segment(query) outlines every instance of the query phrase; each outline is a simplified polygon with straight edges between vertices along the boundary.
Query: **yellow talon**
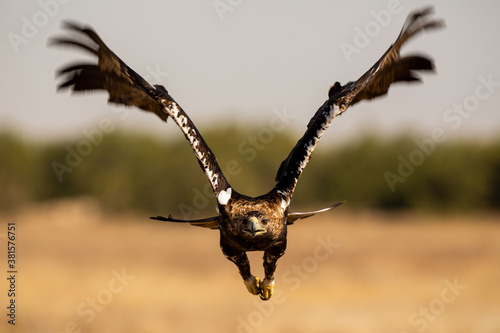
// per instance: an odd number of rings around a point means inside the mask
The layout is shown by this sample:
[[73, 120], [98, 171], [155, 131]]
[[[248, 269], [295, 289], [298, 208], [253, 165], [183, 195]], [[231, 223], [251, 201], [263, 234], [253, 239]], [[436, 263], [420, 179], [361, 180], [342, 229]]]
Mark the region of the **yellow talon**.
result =
[[263, 300], [269, 300], [273, 294], [274, 290], [274, 286], [275, 284], [274, 280], [270, 281], [266, 279], [262, 280], [259, 285], [261, 294], [260, 293], [260, 298]]
[[259, 284], [259, 278], [252, 275], [250, 279], [244, 280], [245, 286], [246, 284], [247, 289], [251, 294], [256, 295], [260, 293]]

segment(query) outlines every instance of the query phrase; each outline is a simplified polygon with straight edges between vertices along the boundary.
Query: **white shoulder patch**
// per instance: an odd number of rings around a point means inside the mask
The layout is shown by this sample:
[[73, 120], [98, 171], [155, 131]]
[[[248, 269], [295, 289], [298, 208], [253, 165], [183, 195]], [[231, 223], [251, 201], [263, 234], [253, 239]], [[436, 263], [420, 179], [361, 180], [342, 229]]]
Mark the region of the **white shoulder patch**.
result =
[[288, 205], [286, 200], [284, 199], [282, 199], [281, 206], [282, 211], [284, 212], [286, 210], [287, 206]]
[[226, 205], [229, 200], [231, 197], [232, 190], [231, 187], [228, 187], [227, 190], [224, 190], [219, 193], [217, 197], [218, 203], [221, 205]]
[[335, 117], [339, 115], [340, 113], [341, 115], [341, 112], [340, 107], [336, 104], [334, 104], [333, 107], [333, 112], [334, 110], [333, 116]]

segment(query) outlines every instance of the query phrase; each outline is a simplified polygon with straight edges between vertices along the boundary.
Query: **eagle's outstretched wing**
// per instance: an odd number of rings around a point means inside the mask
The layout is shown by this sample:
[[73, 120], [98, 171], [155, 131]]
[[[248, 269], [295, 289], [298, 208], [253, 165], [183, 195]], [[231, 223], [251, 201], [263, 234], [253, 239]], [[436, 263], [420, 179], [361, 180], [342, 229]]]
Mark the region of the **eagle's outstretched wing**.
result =
[[173, 217], [169, 215], [168, 217], [159, 216], [155, 217], [150, 217], [150, 219], [168, 222], [187, 223], [192, 224], [190, 225], [196, 226], [213, 229], [219, 229], [219, 216], [211, 217], [202, 219], [190, 220], [184, 220], [173, 218]]
[[307, 212], [289, 212], [287, 216], [287, 224], [289, 225], [294, 224], [296, 220], [308, 218], [320, 213], [326, 212], [339, 206], [345, 203], [347, 201], [342, 201], [335, 204], [325, 208], [319, 210]]
[[289, 202], [298, 180], [312, 153], [324, 132], [329, 126], [333, 119], [344, 112], [348, 107], [364, 99], [369, 100], [386, 94], [390, 85], [395, 82], [404, 81], [420, 81], [419, 77], [415, 75], [415, 71], [420, 70], [434, 71], [433, 62], [429, 58], [419, 55], [401, 57], [399, 52], [401, 47], [407, 40], [423, 30], [443, 27], [445, 23], [441, 20], [434, 20], [428, 17], [434, 10], [430, 7], [410, 14], [407, 19], [400, 34], [395, 42], [375, 64], [363, 75], [356, 81], [348, 83], [342, 86], [337, 82], [332, 86], [329, 92], [329, 98], [319, 109], [309, 122], [305, 133], [279, 167], [276, 177], [277, 184], [273, 190], [285, 196]]
[[189, 142], [204, 172], [207, 176], [217, 197], [222, 193], [223, 200], [227, 195], [226, 191], [230, 190], [229, 184], [222, 172], [213, 153], [210, 149], [189, 117], [174, 100], [162, 85], [151, 85], [116, 56], [90, 27], [81, 27], [74, 23], [66, 22], [63, 27], [77, 33], [73, 38], [61, 37], [50, 40], [50, 44], [74, 46], [87, 51], [97, 56], [98, 60], [97, 64], [78, 63], [64, 68], [57, 73], [68, 77], [58, 88], [69, 88], [76, 92], [81, 92], [95, 90], [106, 90], [109, 94], [109, 102], [139, 107], [137, 108], [154, 113], [165, 122], [169, 116], [173, 119], [182, 131]]

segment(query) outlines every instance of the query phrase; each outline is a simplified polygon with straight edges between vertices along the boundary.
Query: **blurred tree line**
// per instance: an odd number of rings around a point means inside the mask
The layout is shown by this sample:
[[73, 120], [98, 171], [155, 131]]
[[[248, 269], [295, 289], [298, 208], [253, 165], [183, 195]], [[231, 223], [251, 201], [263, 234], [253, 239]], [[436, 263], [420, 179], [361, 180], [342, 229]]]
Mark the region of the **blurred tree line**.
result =
[[[97, 199], [104, 209], [111, 211], [137, 211], [152, 215], [173, 215], [177, 217], [195, 218], [214, 213], [215, 199], [205, 176], [202, 172], [186, 140], [180, 135], [167, 140], [141, 134], [115, 131], [108, 134], [90, 132], [73, 141], [53, 143], [27, 142], [10, 132], [0, 132], [0, 154], [2, 161], [0, 165], [0, 210], [20, 209], [28, 203], [74, 196], [89, 196]], [[407, 136], [384, 140], [373, 136], [366, 136], [354, 142], [337, 145], [321, 142], [299, 181], [292, 204], [295, 209], [316, 209], [345, 199], [351, 209], [374, 209], [393, 210], [406, 209], [449, 212], [495, 210], [500, 210], [500, 140], [494, 140], [487, 143], [456, 141], [439, 143]], [[254, 196], [266, 193], [275, 185], [274, 178], [281, 161], [286, 157], [298, 138], [256, 128], [228, 127], [204, 131], [204, 137], [216, 155], [220, 165], [234, 188], [241, 193]]]

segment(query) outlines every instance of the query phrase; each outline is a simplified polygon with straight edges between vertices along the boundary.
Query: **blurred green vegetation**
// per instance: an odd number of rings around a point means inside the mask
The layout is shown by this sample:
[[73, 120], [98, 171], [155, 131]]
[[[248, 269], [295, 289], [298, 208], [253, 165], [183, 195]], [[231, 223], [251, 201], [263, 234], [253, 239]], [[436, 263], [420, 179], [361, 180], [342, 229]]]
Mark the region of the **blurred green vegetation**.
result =
[[[172, 215], [186, 218], [214, 212], [215, 200], [208, 183], [186, 141], [181, 135], [168, 140], [141, 134], [118, 131], [91, 139], [83, 135], [75, 141], [52, 143], [26, 142], [9, 131], [0, 133], [0, 154], [2, 161], [0, 165], [0, 210], [5, 211], [22, 208], [25, 204], [71, 196], [88, 196], [96, 198], [107, 211], [136, 211], [154, 215]], [[437, 143], [422, 138], [417, 144], [414, 137], [402, 136], [389, 140], [367, 135], [356, 141], [339, 145], [322, 141], [298, 183], [293, 202], [293, 208], [318, 208], [346, 199], [351, 209], [420, 210], [444, 212], [500, 210], [500, 139], [484, 143], [466, 141]], [[278, 167], [298, 139], [279, 133], [263, 132], [261, 128], [244, 128], [226, 127], [204, 131], [204, 137], [218, 158], [219, 163], [233, 186], [239, 192], [253, 196], [264, 194], [274, 186], [274, 177]]]

